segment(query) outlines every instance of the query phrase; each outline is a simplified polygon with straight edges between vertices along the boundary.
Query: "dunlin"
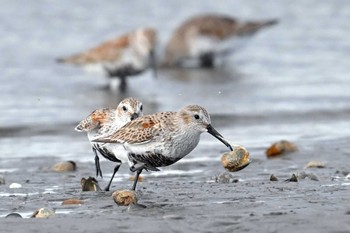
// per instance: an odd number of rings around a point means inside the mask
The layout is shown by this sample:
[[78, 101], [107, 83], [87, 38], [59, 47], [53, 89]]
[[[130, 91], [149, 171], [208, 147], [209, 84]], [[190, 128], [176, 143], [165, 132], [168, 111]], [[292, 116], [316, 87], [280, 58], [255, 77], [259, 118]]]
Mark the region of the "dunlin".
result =
[[83, 120], [76, 126], [75, 130], [82, 132], [82, 131], [87, 132], [88, 138], [92, 145], [93, 150], [95, 154], [95, 158], [96, 176], [100, 175], [102, 178], [102, 173], [99, 162], [97, 151], [104, 157], [109, 160], [117, 163], [114, 169], [114, 171], [108, 185], [104, 190], [109, 191], [110, 186], [113, 179], [120, 166], [124, 162], [128, 162], [128, 158], [127, 153], [121, 145], [115, 144], [108, 144], [92, 142], [92, 138], [107, 134], [109, 132], [113, 132], [117, 130], [127, 123], [135, 119], [143, 114], [143, 104], [136, 99], [131, 97], [132, 98], [127, 98], [121, 101], [116, 109], [108, 108], [99, 109], [92, 112], [87, 118]]
[[151, 67], [155, 70], [156, 64], [155, 59], [156, 31], [151, 28], [142, 28], [137, 30], [130, 32], [115, 39], [109, 40], [95, 47], [81, 53], [63, 58], [58, 59], [58, 62], [69, 63], [86, 67], [87, 68], [92, 67], [96, 68], [97, 67], [105, 71], [110, 78], [110, 87], [113, 88], [113, 84], [117, 77], [120, 81], [119, 87], [121, 91], [125, 91], [127, 86], [126, 78], [129, 76], [138, 75], [150, 67]]
[[165, 59], [164, 64], [169, 66], [180, 65], [189, 60], [199, 60], [200, 67], [214, 67], [215, 57], [223, 57], [233, 52], [234, 46], [238, 40], [251, 35], [263, 28], [277, 23], [277, 20], [252, 21], [250, 22], [241, 22], [231, 17], [221, 15], [209, 14], [207, 15], [200, 15], [189, 19], [180, 25], [174, 32], [167, 44], [165, 50]]
[[175, 163], [188, 154], [196, 147], [200, 140], [200, 136], [203, 132], [207, 132], [211, 134], [232, 150], [230, 144], [212, 127], [210, 117], [208, 113], [203, 107], [196, 105], [189, 105], [176, 112], [162, 112], [140, 117], [128, 123], [108, 136], [98, 137], [92, 140], [94, 142], [115, 143], [123, 146], [128, 152], [128, 158], [133, 165], [129, 170], [137, 172], [135, 180], [132, 189], [135, 190], [138, 178], [143, 169], [149, 170], [158, 171], [157, 167], [164, 167]]

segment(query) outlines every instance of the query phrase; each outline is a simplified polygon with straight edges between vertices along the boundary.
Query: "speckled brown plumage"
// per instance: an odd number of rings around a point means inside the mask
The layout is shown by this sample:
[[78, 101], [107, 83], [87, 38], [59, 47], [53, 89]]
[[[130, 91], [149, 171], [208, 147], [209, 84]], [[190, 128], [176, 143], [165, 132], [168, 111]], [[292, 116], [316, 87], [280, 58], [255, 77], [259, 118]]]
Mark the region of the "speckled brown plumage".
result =
[[208, 50], [205, 48], [200, 52], [193, 52], [193, 46], [201, 46], [196, 43], [200, 38], [204, 38], [214, 44], [218, 44], [234, 37], [238, 37], [253, 34], [260, 30], [260, 29], [277, 23], [277, 20], [266, 20], [246, 22], [242, 22], [230, 16], [214, 14], [205, 14], [201, 15], [195, 16], [183, 22], [173, 33], [166, 45], [165, 52], [165, 58], [164, 65], [174, 65], [183, 59], [194, 58], [199, 58], [204, 54], [214, 54], [218, 51], [212, 50]]
[[[157, 167], [168, 166], [178, 161], [191, 152], [196, 147], [203, 132], [208, 132], [232, 149], [228, 142], [224, 140], [222, 136], [211, 126], [211, 122], [209, 114], [203, 107], [196, 105], [189, 105], [176, 112], [162, 112], [140, 117], [135, 120], [128, 123], [119, 129], [107, 135], [103, 135], [92, 140], [94, 142], [108, 143], [120, 145], [123, 145], [128, 153], [128, 158], [133, 165], [131, 168], [132, 171], [137, 171], [137, 177], [143, 169], [158, 171]], [[133, 190], [136, 187], [137, 179], [135, 179]]]
[[109, 187], [113, 179], [114, 175], [117, 171], [122, 162], [128, 162], [128, 157], [127, 153], [122, 146], [112, 145], [101, 143], [91, 142], [91, 138], [98, 136], [107, 134], [111, 131], [113, 132], [117, 130], [128, 122], [143, 114], [142, 112], [143, 108], [142, 103], [138, 100], [134, 98], [130, 97], [125, 99], [121, 101], [116, 109], [108, 108], [98, 109], [94, 111], [87, 117], [79, 123], [75, 129], [81, 132], [83, 131], [88, 133], [88, 138], [92, 145], [93, 150], [95, 154], [96, 176], [101, 175], [102, 177], [102, 172], [100, 168], [99, 159], [97, 152], [98, 152], [105, 158], [113, 162], [117, 163], [112, 176], [108, 185], [105, 190], [109, 190]]

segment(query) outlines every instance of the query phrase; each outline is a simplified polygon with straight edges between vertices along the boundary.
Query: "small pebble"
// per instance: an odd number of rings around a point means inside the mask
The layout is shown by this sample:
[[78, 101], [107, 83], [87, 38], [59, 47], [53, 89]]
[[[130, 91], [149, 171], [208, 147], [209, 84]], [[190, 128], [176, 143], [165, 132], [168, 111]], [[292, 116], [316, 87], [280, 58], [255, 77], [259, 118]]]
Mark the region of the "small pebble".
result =
[[294, 174], [292, 174], [291, 178], [290, 178], [284, 181], [289, 182], [298, 182], [298, 179], [296, 175]]
[[47, 218], [55, 215], [55, 212], [51, 209], [47, 208], [43, 207], [45, 208], [41, 208], [37, 210], [33, 213], [32, 218]]
[[56, 172], [71, 172], [76, 170], [76, 163], [73, 161], [64, 161], [66, 162], [61, 162], [56, 164], [52, 166], [52, 170]]
[[62, 203], [62, 205], [80, 205], [84, 203], [82, 200], [76, 199], [66, 199], [68, 200], [64, 200]]
[[270, 179], [270, 181], [278, 181], [278, 178], [273, 174], [271, 174]]
[[11, 183], [9, 186], [9, 188], [14, 189], [18, 188], [22, 188], [22, 185], [18, 183]]
[[296, 145], [286, 140], [282, 140], [273, 144], [265, 151], [267, 158], [271, 158], [276, 157], [289, 153], [297, 151], [298, 149]]
[[226, 172], [216, 176], [215, 178], [215, 182], [218, 183], [237, 183], [238, 181], [238, 179], [234, 178], [232, 174]]
[[325, 168], [325, 163], [320, 161], [311, 161], [304, 167], [307, 168]]
[[114, 192], [113, 192], [112, 196], [116, 204], [122, 206], [128, 206], [131, 204], [137, 204], [138, 200], [136, 192], [132, 190], [118, 190]]

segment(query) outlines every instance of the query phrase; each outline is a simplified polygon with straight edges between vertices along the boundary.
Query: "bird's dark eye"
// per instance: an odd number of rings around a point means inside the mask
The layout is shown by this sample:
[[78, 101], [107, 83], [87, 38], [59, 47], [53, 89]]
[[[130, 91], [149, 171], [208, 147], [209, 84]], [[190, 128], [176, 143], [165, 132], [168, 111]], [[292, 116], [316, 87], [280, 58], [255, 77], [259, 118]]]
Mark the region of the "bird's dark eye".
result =
[[127, 108], [124, 106], [122, 107], [123, 111], [127, 111]]
[[195, 114], [194, 117], [195, 119], [199, 119], [200, 118], [198, 114]]
[[143, 105], [141, 105], [140, 110], [143, 111]]

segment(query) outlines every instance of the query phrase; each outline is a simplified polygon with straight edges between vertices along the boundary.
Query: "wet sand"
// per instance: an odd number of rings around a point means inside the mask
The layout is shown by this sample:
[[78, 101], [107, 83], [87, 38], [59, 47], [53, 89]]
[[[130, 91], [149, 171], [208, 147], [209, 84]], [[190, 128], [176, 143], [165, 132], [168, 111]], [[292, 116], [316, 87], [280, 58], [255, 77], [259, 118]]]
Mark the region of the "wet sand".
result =
[[[157, 176], [156, 172], [150, 173], [144, 172], [144, 181], [139, 183], [138, 190], [140, 197], [139, 203], [147, 208], [117, 206], [111, 197], [113, 190], [130, 188], [132, 184], [128, 177], [127, 165], [121, 168], [120, 174], [125, 174], [113, 183], [110, 192], [81, 192], [80, 178], [94, 175], [94, 167], [91, 154], [91, 162], [77, 162], [77, 172], [65, 173], [58, 173], [51, 171], [51, 166], [62, 159], [55, 157], [38, 157], [25, 159], [25, 163], [18, 163], [19, 169], [15, 172], [3, 172], [6, 185], [1, 185], [0, 202], [2, 216], [15, 212], [20, 213], [24, 219], [0, 218], [3, 232], [66, 232], [70, 231], [81, 232], [106, 232], [110, 231], [125, 232], [230, 232], [234, 231], [247, 232], [350, 232], [350, 198], [349, 194], [350, 184], [348, 161], [350, 153], [348, 146], [350, 138], [346, 137], [335, 140], [297, 142], [299, 151], [274, 159], [264, 158], [264, 148], [251, 148], [252, 163], [242, 171], [231, 173], [232, 179], [228, 183], [216, 178], [225, 173], [219, 161], [220, 153], [225, 151], [223, 147], [213, 147], [200, 146], [188, 157], [199, 158], [206, 153], [218, 154], [217, 160], [188, 162], [176, 164], [170, 169], [186, 171], [182, 174]], [[28, 218], [36, 209], [46, 207], [55, 209], [56, 215], [48, 219], [38, 219]], [[297, 182], [285, 182], [293, 174], [299, 175], [303, 172], [314, 174], [319, 181], [312, 180], [308, 178], [302, 179]], [[69, 198], [77, 198], [83, 200], [84, 204], [77, 206], [61, 206], [62, 201]], [[326, 163], [326, 168], [304, 168], [310, 160], [318, 160]], [[102, 161], [102, 169], [107, 175], [113, 168], [113, 164]], [[1, 164], [1, 169], [11, 167], [17, 159], [10, 160]], [[21, 183], [23, 187], [18, 189], [7, 188], [13, 182]], [[109, 176], [99, 180], [101, 187], [106, 186]], [[272, 173], [280, 180], [275, 182], [269, 180]], [[204, 172], [195, 172], [200, 168]]]

